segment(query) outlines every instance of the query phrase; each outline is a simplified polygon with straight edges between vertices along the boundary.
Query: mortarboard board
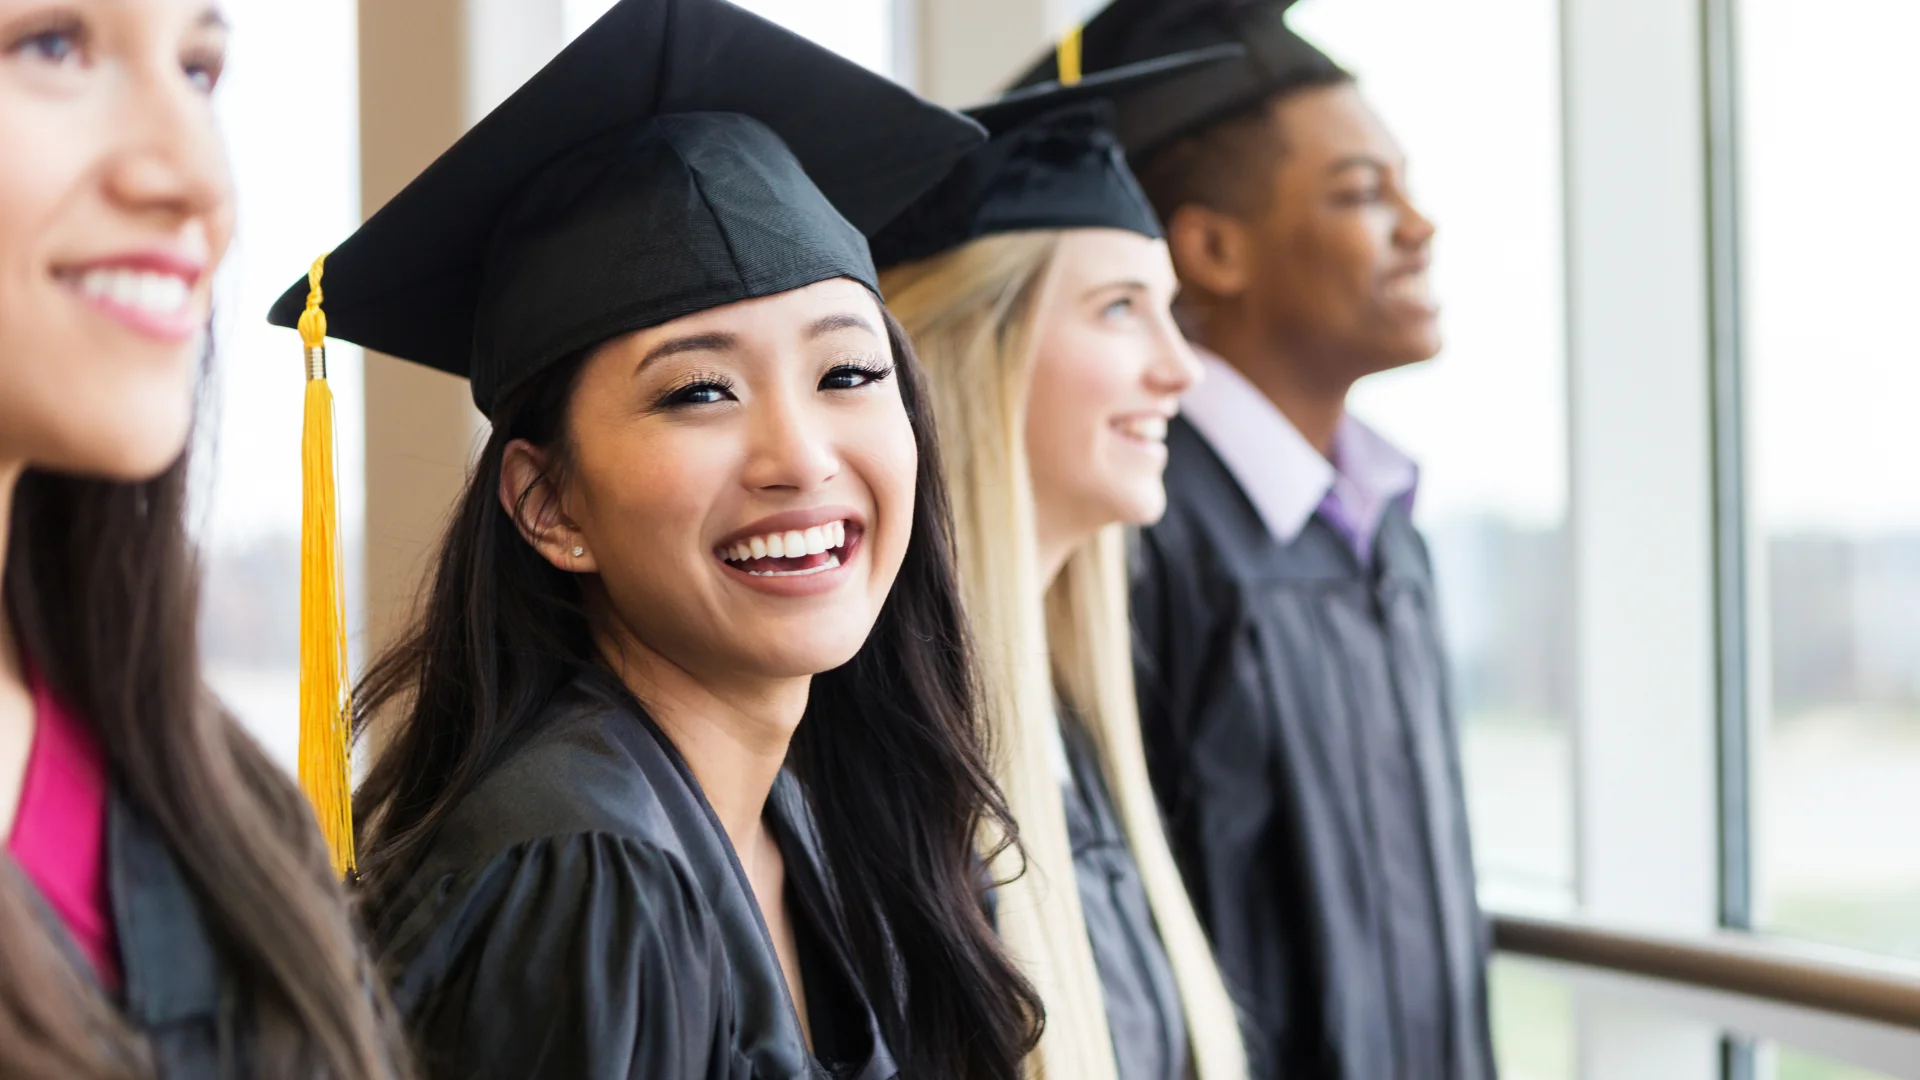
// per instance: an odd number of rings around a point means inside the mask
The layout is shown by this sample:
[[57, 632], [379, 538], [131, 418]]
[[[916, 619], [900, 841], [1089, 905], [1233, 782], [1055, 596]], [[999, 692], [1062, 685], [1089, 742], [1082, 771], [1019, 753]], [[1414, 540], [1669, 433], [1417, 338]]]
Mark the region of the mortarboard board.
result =
[[989, 141], [968, 154], [946, 178], [871, 239], [874, 261], [881, 269], [932, 256], [985, 236], [1024, 230], [1108, 227], [1160, 237], [1157, 217], [1125, 162], [1122, 148], [1113, 133], [1113, 100], [1244, 56], [1244, 49], [1233, 43], [1105, 70], [1071, 82], [1049, 82], [1015, 90], [965, 113], [988, 129]]
[[303, 458], [300, 775], [339, 873], [354, 869], [349, 789], [349, 703], [330, 390], [325, 379], [324, 339], [330, 335], [467, 378], [482, 413], [560, 359], [622, 334], [735, 301], [768, 296], [842, 276], [879, 291], [864, 234], [894, 217], [982, 139], [979, 126], [724, 0], [622, 0], [434, 162], [276, 302], [268, 320], [302, 331], [308, 373]]
[[[1113, 0], [1077, 31], [1072, 58], [1089, 73], [1212, 46], [1237, 43], [1246, 49], [1241, 58], [1116, 99], [1116, 131], [1128, 153], [1137, 157], [1220, 117], [1295, 87], [1322, 84], [1348, 76], [1338, 64], [1287, 26], [1283, 16], [1296, 0]], [[1057, 78], [1059, 52], [1040, 59], [1014, 83], [1017, 88], [1046, 82]]]
[[[457, 142], [326, 258], [325, 309], [330, 335], [468, 378], [482, 413], [553, 362], [613, 337], [727, 303], [770, 295], [843, 275], [875, 287], [863, 233], [891, 219], [981, 140], [977, 126], [806, 40], [722, 0], [623, 0]], [[279, 299], [268, 316], [276, 325], [295, 326], [310, 291], [303, 280]]]

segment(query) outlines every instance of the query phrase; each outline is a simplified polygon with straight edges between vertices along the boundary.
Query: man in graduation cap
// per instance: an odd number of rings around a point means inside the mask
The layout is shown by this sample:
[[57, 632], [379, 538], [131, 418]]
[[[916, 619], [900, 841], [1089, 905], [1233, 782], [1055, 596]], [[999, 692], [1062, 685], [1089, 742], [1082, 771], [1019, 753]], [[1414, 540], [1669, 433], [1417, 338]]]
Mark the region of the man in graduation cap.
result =
[[[1477, 906], [1456, 738], [1428, 553], [1410, 517], [1417, 478], [1415, 463], [1345, 412], [1346, 394], [1359, 378], [1433, 357], [1440, 345], [1425, 279], [1433, 228], [1407, 197], [1403, 155], [1343, 69], [1283, 23], [1290, 0], [1115, 0], [1080, 31], [1081, 62], [1087, 72], [1223, 42], [1244, 45], [1245, 59], [1118, 100], [1118, 131], [1164, 225], [1181, 283], [1180, 315], [1207, 372], [1169, 432], [1168, 514], [1141, 537], [1135, 597], [1142, 709], [1151, 766], [1178, 857], [1230, 984], [1249, 1013], [1251, 1051], [1261, 1075], [1299, 1080], [1483, 1080], [1494, 1075], [1486, 1003], [1487, 926]], [[1057, 63], [1049, 56], [1020, 81], [1052, 79]]]

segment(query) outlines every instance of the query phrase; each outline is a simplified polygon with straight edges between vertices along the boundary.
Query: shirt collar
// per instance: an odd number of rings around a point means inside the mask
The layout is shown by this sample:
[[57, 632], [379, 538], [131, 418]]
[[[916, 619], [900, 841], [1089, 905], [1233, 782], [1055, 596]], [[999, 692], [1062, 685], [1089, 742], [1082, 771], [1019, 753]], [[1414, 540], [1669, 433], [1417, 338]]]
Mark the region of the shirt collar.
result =
[[1378, 434], [1349, 414], [1335, 433], [1334, 452], [1339, 468], [1318, 452], [1276, 406], [1238, 370], [1218, 356], [1196, 345], [1194, 349], [1205, 375], [1182, 399], [1182, 414], [1198, 430], [1242, 488], [1272, 535], [1283, 544], [1292, 543], [1330, 494], [1340, 494], [1345, 502], [1358, 494], [1381, 511], [1398, 499], [1410, 503], [1418, 483], [1418, 464]]

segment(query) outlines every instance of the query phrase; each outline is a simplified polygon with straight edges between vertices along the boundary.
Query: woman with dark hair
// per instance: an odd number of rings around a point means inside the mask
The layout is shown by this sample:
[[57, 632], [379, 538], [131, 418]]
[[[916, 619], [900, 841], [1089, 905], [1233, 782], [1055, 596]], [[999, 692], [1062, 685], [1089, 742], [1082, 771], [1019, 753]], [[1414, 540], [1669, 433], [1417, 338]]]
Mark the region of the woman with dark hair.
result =
[[[1037, 1000], [999, 948], [982, 908], [977, 843], [1014, 837], [983, 748], [936, 446], [917, 361], [880, 301], [865, 238], [980, 139], [976, 127], [720, 0], [627, 0], [481, 123], [327, 258], [326, 314], [335, 335], [465, 376], [494, 428], [454, 514], [415, 629], [374, 664], [356, 697], [360, 725], [381, 724], [385, 747], [356, 801], [366, 922], [430, 1074], [449, 1078], [1015, 1078], [1039, 1033]], [[304, 282], [281, 299], [273, 319], [290, 326], [307, 303]]]
[[215, 269], [232, 237], [233, 198], [209, 100], [226, 51], [224, 22], [203, 0], [0, 0], [0, 566], [0, 838], [0, 1074], [9, 1077], [386, 1077], [401, 1073], [344, 903], [307, 805], [205, 689], [196, 661], [196, 576], [184, 525], [187, 455]]

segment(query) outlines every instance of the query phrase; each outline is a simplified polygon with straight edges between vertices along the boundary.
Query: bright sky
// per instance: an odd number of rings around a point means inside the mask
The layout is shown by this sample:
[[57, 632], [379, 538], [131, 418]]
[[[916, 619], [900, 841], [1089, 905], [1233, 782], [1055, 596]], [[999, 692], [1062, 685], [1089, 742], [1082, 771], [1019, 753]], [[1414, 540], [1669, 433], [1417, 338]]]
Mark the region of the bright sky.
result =
[[[1920, 220], [1903, 206], [1902, 185], [1920, 172], [1920, 143], [1904, 135], [1920, 92], [1920, 70], [1904, 54], [1920, 36], [1920, 5], [1908, 0], [1745, 0], [1747, 291], [1753, 480], [1760, 519], [1775, 528], [1824, 527], [1866, 532], [1920, 528], [1920, 486], [1898, 480], [1920, 457], [1920, 340], [1897, 317], [1920, 297]], [[1567, 475], [1560, 267], [1558, 32], [1548, 0], [1304, 0], [1294, 23], [1362, 76], [1364, 90], [1408, 148], [1416, 192], [1441, 228], [1434, 273], [1449, 347], [1438, 363], [1366, 384], [1356, 407], [1425, 462], [1425, 510], [1431, 517], [1485, 509], [1528, 524], [1549, 524], [1565, 512]], [[357, 221], [353, 0], [225, 0], [236, 30], [230, 76], [220, 92], [242, 198], [240, 240], [226, 270], [220, 326], [218, 464], [208, 526], [220, 541], [297, 528], [301, 369], [297, 337], [260, 322], [268, 303]], [[889, 66], [888, 0], [750, 0], [747, 5], [880, 70]], [[347, 476], [354, 475], [360, 447], [357, 358], [339, 345], [332, 351]], [[609, 0], [566, 0], [570, 28], [584, 28]], [[360, 506], [348, 484], [348, 512], [357, 520]]]

